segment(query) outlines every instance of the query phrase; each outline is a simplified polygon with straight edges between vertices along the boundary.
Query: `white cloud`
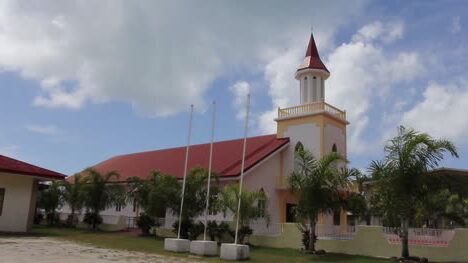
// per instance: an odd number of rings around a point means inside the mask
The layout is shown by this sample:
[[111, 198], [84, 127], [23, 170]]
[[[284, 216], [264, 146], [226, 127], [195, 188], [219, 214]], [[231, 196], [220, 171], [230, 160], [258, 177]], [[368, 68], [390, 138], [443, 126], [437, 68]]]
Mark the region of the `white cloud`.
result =
[[236, 118], [240, 120], [241, 120], [245, 119], [246, 109], [246, 102], [247, 96], [250, 92], [250, 84], [244, 81], [240, 81], [229, 87], [230, 90], [233, 96], [233, 106], [237, 113], [236, 114]]
[[413, 107], [401, 115], [401, 124], [414, 128], [422, 132], [426, 132], [436, 137], [450, 139], [460, 143], [468, 143], [468, 138], [465, 131], [468, 130], [468, 118], [465, 116], [468, 111], [468, 81], [463, 80], [456, 83], [442, 84], [435, 82], [430, 82], [423, 93], [423, 99]]
[[357, 33], [352, 37], [354, 42], [371, 42], [377, 40], [385, 42], [385, 43], [389, 43], [402, 38], [404, 31], [404, 25], [402, 21], [382, 23], [381, 21], [376, 21], [366, 25], [359, 29]]
[[462, 28], [461, 29], [460, 17], [458, 16], [452, 18], [452, 22], [451, 24], [450, 31], [453, 33], [458, 33]]
[[375, 22], [360, 29], [357, 34], [352, 37], [352, 42], [344, 43], [338, 47], [328, 56], [327, 65], [331, 72], [331, 76], [327, 82], [326, 93], [326, 101], [347, 111], [347, 117], [351, 124], [349, 128], [349, 144], [348, 148], [350, 153], [358, 153], [367, 151], [373, 145], [364, 141], [363, 134], [369, 123], [368, 115], [373, 103], [386, 98], [394, 85], [410, 81], [419, 76], [425, 70], [417, 52], [400, 52], [394, 53], [386, 52], [384, 43], [396, 40], [399, 33], [394, 32], [403, 32], [402, 24], [398, 23], [384, 24], [380, 22]]
[[49, 135], [51, 135], [55, 134], [59, 132], [59, 129], [54, 125], [25, 125], [26, 129], [32, 132]]
[[[361, 10], [364, 1], [342, 1], [338, 3], [311, 3], [307, 1], [299, 1], [294, 3], [262, 1], [239, 3], [235, 2], [206, 1], [202, 3], [182, 0], [172, 1], [82, 1], [74, 2], [46, 0], [40, 3], [23, 3], [11, 0], [0, 0], [0, 70], [19, 72], [23, 77], [37, 80], [41, 85], [41, 91], [34, 100], [34, 105], [53, 108], [64, 107], [78, 109], [89, 103], [116, 101], [132, 104], [137, 111], [147, 115], [160, 116], [173, 114], [186, 109], [189, 104], [204, 105], [204, 94], [212, 82], [235, 67], [244, 66], [251, 70], [255, 70], [270, 62], [269, 49], [279, 50], [304, 34], [310, 26], [311, 12], [314, 26], [330, 32]], [[339, 5], [343, 10], [335, 9]]]

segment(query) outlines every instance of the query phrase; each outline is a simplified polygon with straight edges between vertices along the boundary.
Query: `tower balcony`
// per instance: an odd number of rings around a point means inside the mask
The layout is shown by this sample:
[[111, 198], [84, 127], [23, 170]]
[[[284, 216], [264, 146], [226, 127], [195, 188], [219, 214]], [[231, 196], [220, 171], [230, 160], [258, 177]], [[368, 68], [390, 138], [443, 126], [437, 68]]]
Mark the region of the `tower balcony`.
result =
[[323, 101], [316, 102], [284, 108], [278, 108], [278, 119], [286, 119], [308, 115], [322, 113], [326, 113], [339, 120], [346, 122], [346, 111], [343, 111]]

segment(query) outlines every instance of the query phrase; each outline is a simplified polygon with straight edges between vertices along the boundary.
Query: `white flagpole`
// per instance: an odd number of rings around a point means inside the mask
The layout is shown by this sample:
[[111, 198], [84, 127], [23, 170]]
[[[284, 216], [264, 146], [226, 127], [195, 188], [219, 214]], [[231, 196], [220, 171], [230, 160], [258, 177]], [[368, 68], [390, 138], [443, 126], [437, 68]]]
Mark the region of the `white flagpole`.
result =
[[216, 103], [217, 102], [213, 101], [212, 108], [212, 119], [211, 134], [211, 138], [209, 154], [208, 176], [207, 189], [207, 194], [205, 211], [204, 228], [204, 239], [206, 242], [207, 228], [207, 223], [209, 207], [210, 191], [211, 178], [212, 164], [213, 148], [214, 136], [215, 128], [216, 108]]
[[185, 187], [186, 183], [186, 178], [188, 167], [188, 161], [190, 142], [192, 125], [193, 111], [194, 105], [193, 107], [193, 103], [190, 107], [191, 107], [190, 115], [188, 132], [186, 149], [185, 156], [185, 165], [184, 170], [183, 183], [181, 195], [181, 203], [179, 217], [178, 233], [178, 237], [176, 238], [180, 239], [181, 228], [182, 218], [182, 214], [184, 202]]
[[243, 149], [242, 156], [241, 170], [239, 188], [238, 202], [237, 215], [236, 229], [235, 236], [235, 242], [233, 243], [237, 244], [238, 240], [239, 223], [240, 217], [241, 198], [242, 192], [243, 179], [245, 162], [246, 148], [247, 143], [248, 125], [249, 119], [250, 99], [250, 94], [247, 95], [246, 110], [246, 115], [244, 131]]

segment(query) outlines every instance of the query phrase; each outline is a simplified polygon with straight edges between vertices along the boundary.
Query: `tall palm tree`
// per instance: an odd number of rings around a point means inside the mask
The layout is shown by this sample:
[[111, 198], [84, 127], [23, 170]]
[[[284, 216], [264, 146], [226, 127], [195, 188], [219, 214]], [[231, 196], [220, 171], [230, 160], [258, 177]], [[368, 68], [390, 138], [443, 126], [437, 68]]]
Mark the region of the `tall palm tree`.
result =
[[409, 257], [408, 236], [408, 230], [411, 218], [413, 219], [419, 204], [423, 203], [426, 198], [434, 192], [429, 190], [428, 171], [429, 170], [437, 167], [440, 161], [444, 158], [444, 154], [448, 153], [455, 157], [459, 156], [453, 143], [447, 140], [440, 140], [432, 138], [429, 134], [420, 132], [400, 126], [398, 130], [397, 136], [390, 140], [384, 149], [386, 155], [384, 160], [372, 162], [369, 170], [375, 183], [374, 188], [374, 205], [385, 216], [395, 221], [400, 221], [401, 227], [400, 234], [402, 242], [402, 247], [401, 256], [405, 258]]
[[76, 216], [76, 211], [80, 211], [83, 207], [85, 199], [85, 194], [84, 190], [85, 186], [84, 178], [78, 174], [73, 175], [73, 182], [71, 183], [67, 181], [63, 181], [62, 186], [63, 184], [63, 198], [65, 203], [70, 207], [71, 213], [67, 221], [71, 226], [75, 226], [78, 220]]
[[323, 156], [317, 160], [311, 153], [311, 152], [298, 143], [295, 150], [295, 169], [288, 178], [290, 191], [297, 194], [299, 200], [297, 209], [298, 215], [309, 220], [310, 225], [309, 234], [308, 251], [315, 251], [315, 242], [317, 238], [315, 231], [318, 215], [322, 213], [327, 213], [332, 211], [342, 205], [340, 190], [350, 187], [349, 172], [341, 172], [344, 170], [339, 168], [340, 163], [345, 163], [346, 159], [336, 152], [332, 152]]
[[92, 229], [96, 230], [98, 225], [102, 220], [100, 216], [100, 212], [110, 207], [124, 205], [126, 200], [125, 189], [122, 185], [113, 183], [109, 180], [113, 178], [118, 178], [119, 174], [115, 171], [112, 171], [102, 174], [94, 169], [90, 168], [85, 171], [88, 175], [83, 179], [86, 184], [85, 189], [85, 206], [90, 214]]

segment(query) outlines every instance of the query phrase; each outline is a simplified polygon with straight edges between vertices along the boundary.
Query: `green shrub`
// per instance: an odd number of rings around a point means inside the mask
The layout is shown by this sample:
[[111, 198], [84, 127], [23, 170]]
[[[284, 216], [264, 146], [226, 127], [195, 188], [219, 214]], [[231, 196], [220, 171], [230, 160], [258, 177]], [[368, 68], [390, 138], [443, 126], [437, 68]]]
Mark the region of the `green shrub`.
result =
[[36, 224], [41, 224], [44, 218], [44, 215], [42, 213], [38, 213], [34, 216], [33, 223]]
[[87, 212], [84, 216], [83, 222], [88, 225], [93, 229], [95, 230], [103, 221], [102, 217], [98, 214], [89, 212]]
[[144, 213], [141, 213], [136, 219], [136, 223], [139, 228], [141, 229], [143, 234], [148, 235], [150, 234], [150, 229], [156, 225], [155, 219]]

